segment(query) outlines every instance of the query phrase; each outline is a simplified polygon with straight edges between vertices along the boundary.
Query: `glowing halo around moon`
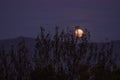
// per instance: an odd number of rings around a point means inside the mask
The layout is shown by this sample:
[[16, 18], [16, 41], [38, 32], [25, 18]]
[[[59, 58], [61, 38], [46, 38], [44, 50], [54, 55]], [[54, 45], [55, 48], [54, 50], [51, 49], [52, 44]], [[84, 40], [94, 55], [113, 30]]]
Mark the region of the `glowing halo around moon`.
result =
[[82, 29], [76, 29], [75, 32], [75, 36], [79, 38], [81, 38], [82, 37], [84, 33]]

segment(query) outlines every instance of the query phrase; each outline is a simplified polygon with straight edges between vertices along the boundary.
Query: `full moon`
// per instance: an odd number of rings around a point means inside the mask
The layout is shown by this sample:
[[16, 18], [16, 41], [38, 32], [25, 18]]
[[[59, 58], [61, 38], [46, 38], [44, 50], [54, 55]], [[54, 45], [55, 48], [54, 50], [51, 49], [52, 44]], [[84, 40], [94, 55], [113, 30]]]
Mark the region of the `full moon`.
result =
[[76, 37], [80, 37], [79, 38], [83, 36], [83, 32], [84, 33], [82, 29], [76, 29], [75, 32]]

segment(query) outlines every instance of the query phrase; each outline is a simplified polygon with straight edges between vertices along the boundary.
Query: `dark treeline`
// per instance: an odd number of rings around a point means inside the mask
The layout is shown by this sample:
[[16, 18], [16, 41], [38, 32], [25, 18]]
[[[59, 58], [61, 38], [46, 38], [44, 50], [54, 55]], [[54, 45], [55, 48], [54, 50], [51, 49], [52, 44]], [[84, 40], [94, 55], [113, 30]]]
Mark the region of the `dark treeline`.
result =
[[89, 43], [90, 37], [90, 32], [86, 29], [85, 28], [84, 33], [81, 38], [75, 37], [74, 33], [71, 31], [66, 32], [62, 31], [61, 30], [60, 32], [58, 27], [55, 28], [55, 34], [51, 37], [50, 33], [46, 33], [44, 28], [42, 26], [40, 29], [40, 33], [35, 40], [34, 53], [30, 54], [29, 49], [27, 48], [25, 40], [23, 39], [17, 44], [17, 48], [15, 48], [12, 44], [10, 49], [8, 54], [5, 53], [4, 45], [0, 50], [0, 80], [120, 80], [120, 70], [116, 65], [112, 57], [113, 55], [113, 45], [109, 43], [104, 44], [100, 46], [96, 44], [92, 43]]

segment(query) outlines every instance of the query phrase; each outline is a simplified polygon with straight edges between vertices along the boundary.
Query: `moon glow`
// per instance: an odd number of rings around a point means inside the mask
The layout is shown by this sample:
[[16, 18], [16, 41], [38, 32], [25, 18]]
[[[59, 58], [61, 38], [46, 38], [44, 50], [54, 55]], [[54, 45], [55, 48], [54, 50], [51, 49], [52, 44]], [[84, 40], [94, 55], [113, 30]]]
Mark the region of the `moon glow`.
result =
[[83, 31], [82, 29], [76, 29], [75, 32], [75, 36], [80, 38], [81, 37], [82, 37], [84, 32]]

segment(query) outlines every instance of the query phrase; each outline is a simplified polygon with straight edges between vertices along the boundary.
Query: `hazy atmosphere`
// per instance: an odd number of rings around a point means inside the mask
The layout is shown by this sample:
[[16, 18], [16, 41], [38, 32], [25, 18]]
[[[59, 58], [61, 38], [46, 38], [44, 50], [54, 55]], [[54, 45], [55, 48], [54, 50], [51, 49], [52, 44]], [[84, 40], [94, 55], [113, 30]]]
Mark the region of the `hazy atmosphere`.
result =
[[107, 38], [110, 40], [120, 40], [119, 33], [120, 35], [120, 1], [118, 0], [0, 0], [0, 39], [2, 39], [15, 38], [20, 36], [31, 37], [36, 37], [36, 36], [39, 32], [39, 26], [42, 26], [46, 28], [48, 30], [47, 31], [51, 32], [53, 31], [53, 27], [57, 26], [55, 25], [62, 27], [60, 28], [66, 29], [67, 25], [68, 26], [70, 27], [78, 25], [76, 26], [84, 27], [90, 30], [92, 37], [90, 38], [94, 41], [103, 41]]
[[0, 0], [0, 80], [120, 80], [120, 0]]

